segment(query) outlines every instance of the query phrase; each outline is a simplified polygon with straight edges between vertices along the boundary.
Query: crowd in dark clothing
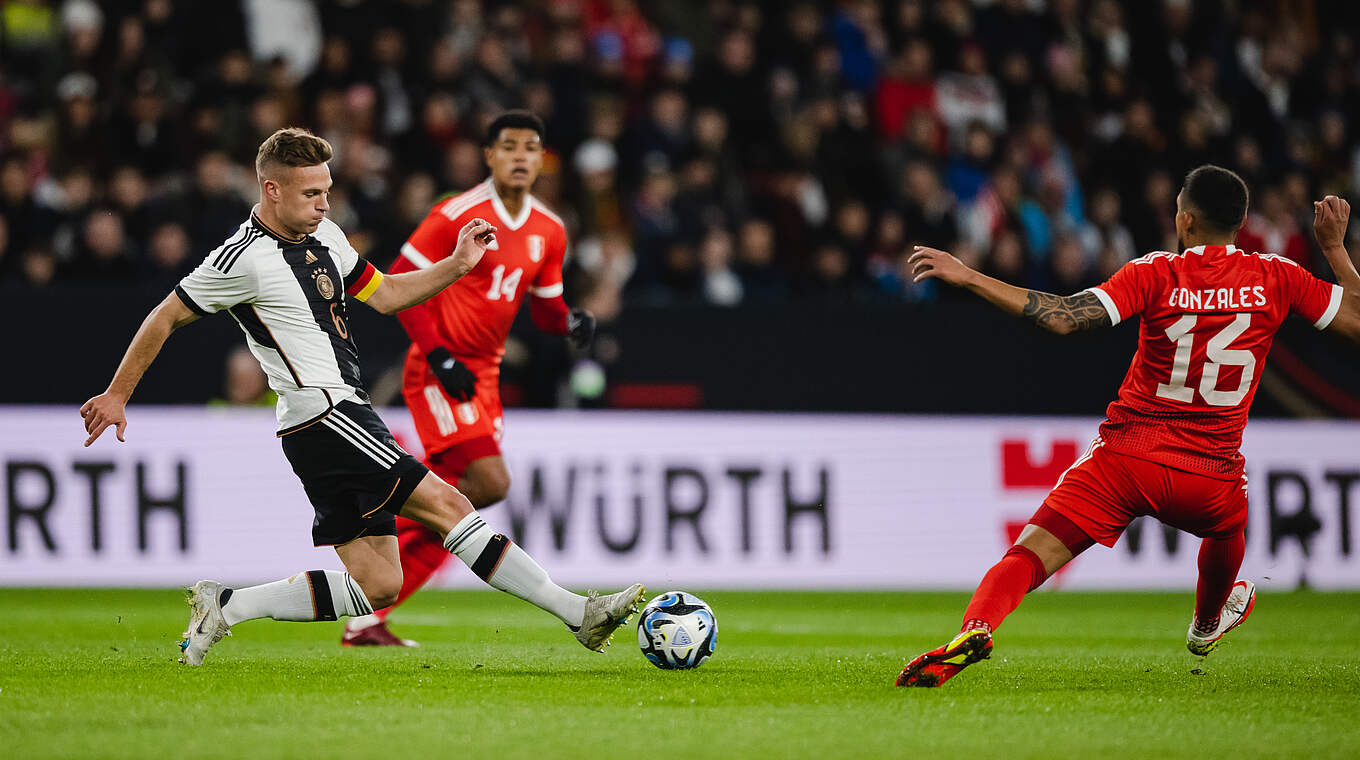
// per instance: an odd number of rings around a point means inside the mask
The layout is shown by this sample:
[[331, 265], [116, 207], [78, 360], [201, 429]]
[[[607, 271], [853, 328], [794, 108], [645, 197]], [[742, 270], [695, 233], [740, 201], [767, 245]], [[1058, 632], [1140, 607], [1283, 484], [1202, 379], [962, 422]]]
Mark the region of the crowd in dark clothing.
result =
[[334, 145], [332, 214], [361, 253], [385, 267], [437, 197], [469, 188], [486, 176], [480, 146], [484, 126], [502, 109], [525, 106], [545, 118], [549, 153], [535, 193], [569, 222], [574, 293], [604, 309], [630, 304], [775, 304], [813, 299], [835, 302], [930, 300], [945, 294], [911, 282], [905, 262], [913, 242], [947, 248], [984, 271], [1030, 286], [1068, 293], [1095, 283], [1143, 252], [1175, 248], [1174, 199], [1185, 172], [1204, 162], [1220, 163], [1242, 174], [1254, 195], [1240, 246], [1289, 256], [1320, 271], [1310, 234], [1311, 200], [1327, 192], [1360, 198], [1360, 4], [1346, 0], [850, 0], [814, 2], [715, 0], [223, 0], [11, 0], [0, 7], [0, 280], [42, 286], [57, 280], [178, 279], [243, 221], [257, 194], [252, 159], [262, 138], [283, 125], [307, 126]]

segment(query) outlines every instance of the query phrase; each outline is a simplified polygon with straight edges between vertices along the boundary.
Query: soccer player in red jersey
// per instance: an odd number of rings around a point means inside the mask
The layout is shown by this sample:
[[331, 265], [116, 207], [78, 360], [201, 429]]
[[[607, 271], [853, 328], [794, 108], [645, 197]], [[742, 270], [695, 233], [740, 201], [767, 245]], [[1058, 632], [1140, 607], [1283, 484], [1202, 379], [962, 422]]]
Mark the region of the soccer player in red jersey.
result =
[[[534, 323], [547, 333], [567, 336], [576, 347], [585, 348], [593, 337], [595, 319], [587, 312], [564, 305], [562, 271], [567, 238], [562, 221], [529, 193], [542, 166], [544, 124], [528, 111], [507, 111], [489, 124], [483, 149], [491, 177], [466, 193], [438, 202], [406, 242], [390, 273], [427, 269], [452, 253], [460, 226], [477, 217], [496, 220], [497, 237], [480, 263], [461, 280], [423, 304], [397, 314], [412, 340], [404, 368], [403, 393], [425, 451], [427, 467], [460, 490], [478, 509], [504, 500], [511, 480], [499, 447], [503, 426], [499, 389], [499, 369], [508, 333], [527, 293]], [[448, 559], [438, 536], [417, 522], [397, 518], [403, 583], [395, 604], [370, 615], [348, 619], [342, 644], [414, 646], [414, 642], [393, 635], [384, 623], [388, 614], [430, 579]]]
[[946, 252], [918, 246], [911, 260], [916, 281], [932, 278], [970, 290], [1003, 310], [1058, 334], [1109, 326], [1141, 315], [1140, 346], [1091, 448], [1068, 469], [1002, 559], [984, 577], [967, 607], [961, 632], [947, 644], [913, 659], [896, 679], [899, 686], [938, 686], [971, 664], [991, 656], [993, 632], [1026, 595], [1074, 557], [1097, 542], [1110, 548], [1133, 519], [1144, 514], [1202, 538], [1194, 615], [1186, 639], [1191, 653], [1207, 656], [1224, 634], [1246, 620], [1255, 602], [1254, 584], [1234, 579], [1244, 556], [1247, 495], [1240, 441], [1260, 372], [1276, 331], [1288, 314], [1299, 314], [1316, 326], [1360, 342], [1360, 277], [1343, 244], [1350, 209], [1346, 201], [1331, 195], [1315, 203], [1315, 233], [1340, 286], [1322, 282], [1285, 257], [1239, 250], [1232, 244], [1247, 210], [1247, 187], [1235, 173], [1212, 165], [1192, 170], [1177, 198], [1176, 226], [1181, 253], [1155, 252], [1126, 264], [1102, 285], [1065, 297], [1019, 288], [975, 272]]

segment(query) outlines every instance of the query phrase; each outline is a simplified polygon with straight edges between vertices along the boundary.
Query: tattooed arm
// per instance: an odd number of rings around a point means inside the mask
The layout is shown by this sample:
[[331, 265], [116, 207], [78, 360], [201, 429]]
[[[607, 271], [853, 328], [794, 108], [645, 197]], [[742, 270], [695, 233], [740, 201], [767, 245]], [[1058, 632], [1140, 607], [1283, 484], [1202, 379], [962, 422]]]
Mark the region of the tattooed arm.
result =
[[915, 283], [932, 278], [970, 290], [1010, 314], [1024, 318], [1044, 329], [1059, 335], [1111, 325], [1111, 318], [1095, 294], [1085, 291], [1069, 296], [1061, 296], [1017, 287], [979, 273], [963, 264], [947, 252], [918, 245], [908, 263], [912, 264]]
[[1111, 319], [1106, 309], [1095, 294], [1089, 291], [1084, 291], [1068, 296], [1061, 296], [1030, 290], [1021, 315], [1041, 328], [1060, 334], [1111, 326]]

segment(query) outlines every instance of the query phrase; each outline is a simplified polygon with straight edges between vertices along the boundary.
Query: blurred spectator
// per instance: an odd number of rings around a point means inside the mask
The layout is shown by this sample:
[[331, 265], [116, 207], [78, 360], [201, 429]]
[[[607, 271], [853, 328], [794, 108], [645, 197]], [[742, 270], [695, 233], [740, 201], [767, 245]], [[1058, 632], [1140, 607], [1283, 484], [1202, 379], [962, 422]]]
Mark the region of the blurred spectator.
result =
[[1309, 252], [1309, 200], [1326, 192], [1360, 194], [1357, 57], [1350, 4], [1135, 2], [1128, 0], [796, 0], [786, 3], [709, 0], [514, 2], [408, 0], [396, 12], [372, 0], [199, 2], [34, 2], [0, 16], [6, 54], [0, 77], [0, 273], [38, 283], [64, 277], [170, 275], [204, 256], [245, 219], [256, 191], [252, 163], [260, 138], [280, 126], [299, 123], [332, 141], [332, 216], [380, 263], [389, 258], [439, 194], [466, 190], [485, 178], [480, 130], [503, 107], [529, 106], [547, 119], [545, 173], [535, 193], [562, 216], [596, 268], [571, 263], [591, 293], [604, 270], [625, 301], [746, 303], [805, 298], [932, 298], [904, 279], [898, 238], [944, 246], [1034, 286], [1098, 278], [1138, 253], [1175, 246], [1173, 201], [1185, 171], [1205, 161], [1226, 164], [1247, 180], [1254, 202], [1242, 242], [1318, 264]]
[[32, 193], [28, 168], [20, 155], [12, 154], [0, 160], [0, 215], [5, 219], [10, 243], [14, 248], [22, 250], [37, 242], [37, 206]]
[[1064, 205], [1066, 194], [1062, 176], [1057, 171], [1047, 171], [1042, 175], [1036, 197], [1023, 200], [1019, 207], [1019, 218], [1025, 234], [1028, 250], [1036, 259], [1045, 260], [1050, 253], [1056, 236], [1075, 232], [1077, 221]]
[[112, 141], [109, 147], [118, 160], [130, 163], [154, 178], [173, 169], [176, 155], [175, 132], [168, 115], [163, 97], [157, 91], [154, 75], [139, 77], [136, 92], [132, 96], [125, 110], [114, 119], [111, 132]]
[[132, 244], [127, 237], [122, 217], [110, 209], [96, 209], [84, 218], [74, 258], [65, 265], [65, 276], [70, 279], [91, 280], [112, 280], [129, 278], [135, 271], [135, 256]]
[[987, 181], [994, 164], [995, 144], [993, 134], [983, 122], [973, 122], [968, 126], [962, 149], [950, 162], [947, 173], [948, 189], [961, 204], [969, 204], [973, 202]]
[[148, 203], [148, 183], [139, 169], [132, 166], [120, 166], [113, 171], [107, 184], [107, 198], [112, 207], [123, 219], [127, 234], [135, 240], [146, 240], [151, 233], [152, 215]]
[[828, 241], [821, 244], [814, 250], [811, 275], [807, 285], [807, 293], [813, 299], [829, 303], [848, 303], [856, 299], [856, 284], [850, 255], [846, 250], [833, 242]]
[[22, 256], [20, 264], [20, 269], [23, 279], [28, 285], [38, 287], [46, 286], [55, 279], [57, 271], [57, 262], [50, 249], [40, 246], [36, 246], [25, 251]]
[[616, 231], [611, 231], [596, 237], [583, 238], [576, 247], [574, 265], [589, 275], [590, 285], [586, 290], [604, 283], [616, 289], [622, 289], [632, 277], [637, 268], [636, 257], [626, 236]]
[[663, 260], [665, 253], [679, 235], [679, 218], [675, 210], [676, 183], [671, 174], [664, 168], [654, 168], [644, 180], [632, 208], [632, 223], [634, 246], [646, 279], [653, 279]]
[[917, 111], [924, 111], [931, 114], [937, 113], [936, 95], [931, 47], [924, 39], [912, 39], [904, 45], [903, 50], [890, 62], [884, 77], [880, 80], [876, 96], [878, 132], [881, 138], [891, 140], [901, 135], [908, 118]]
[[231, 350], [226, 357], [223, 378], [223, 396], [209, 402], [209, 406], [260, 407], [271, 407], [277, 402], [276, 394], [269, 388], [267, 377], [254, 357], [246, 346], [240, 345]]
[[73, 72], [66, 75], [58, 82], [56, 91], [60, 104], [57, 114], [57, 129], [53, 159], [54, 165], [59, 168], [81, 167], [91, 169], [100, 167], [105, 159], [106, 153], [100, 126], [97, 122], [97, 107], [95, 99], [99, 86], [94, 77], [84, 72]]
[[731, 234], [724, 228], [714, 227], [703, 237], [699, 252], [699, 261], [702, 272], [702, 293], [705, 300], [710, 304], [718, 306], [735, 306], [743, 300], [744, 290], [741, 279], [733, 270], [733, 243]]
[[1025, 200], [1019, 174], [1012, 168], [1003, 168], [996, 172], [967, 211], [963, 232], [967, 240], [983, 250], [990, 249], [994, 239], [1007, 232], [1018, 233], [1021, 229], [1021, 206]]
[[732, 140], [743, 164], [747, 166], [763, 166], [770, 160], [769, 139], [774, 125], [763, 106], [766, 100], [764, 83], [757, 66], [755, 43], [748, 32], [733, 29], [722, 38], [715, 57], [696, 77], [691, 91], [698, 102], [711, 107], [725, 116]]
[[618, 156], [614, 146], [598, 137], [585, 142], [577, 149], [574, 159], [574, 165], [581, 177], [581, 190], [577, 205], [581, 213], [582, 229], [585, 234], [622, 230], [623, 226], [622, 200], [617, 176]]
[[39, 185], [39, 213], [34, 226], [39, 228], [46, 241], [32, 239], [30, 245], [49, 246], [60, 262], [67, 262], [77, 256], [82, 227], [93, 206], [95, 194], [95, 183], [90, 171], [83, 167], [74, 167], [66, 171], [56, 182], [48, 181]]
[[875, 86], [878, 76], [879, 63], [887, 54], [887, 38], [880, 22], [880, 8], [876, 0], [849, 0], [840, 4], [832, 19], [831, 33], [836, 42], [843, 78], [850, 87], [862, 93], [867, 93]]
[[623, 141], [625, 154], [633, 172], [630, 178], [634, 182], [639, 179], [642, 173], [657, 168], [675, 170], [691, 149], [691, 140], [688, 121], [688, 103], [680, 90], [664, 89], [652, 96], [647, 115], [625, 134]]
[[[150, 275], [154, 278], [176, 282], [191, 271], [202, 258], [194, 258], [189, 235], [182, 225], [177, 222], [167, 222], [156, 226], [151, 233], [146, 257]], [[208, 252], [202, 252], [205, 257]]]
[[987, 59], [982, 47], [976, 44], [967, 44], [961, 51], [958, 71], [945, 71], [937, 80], [936, 91], [940, 116], [949, 128], [951, 143], [957, 146], [961, 144], [969, 124], [976, 121], [981, 122], [996, 131], [1004, 131], [1006, 127], [1006, 113], [999, 87], [987, 68]]
[[934, 167], [926, 161], [916, 161], [909, 165], [903, 177], [903, 217], [907, 232], [912, 242], [945, 249], [957, 239], [958, 229], [953, 197], [945, 190]]
[[1174, 219], [1176, 211], [1176, 195], [1178, 191], [1180, 178], [1174, 178], [1165, 170], [1156, 170], [1147, 177], [1144, 184], [1134, 196], [1142, 201], [1134, 208], [1130, 217], [1136, 250], [1141, 252], [1156, 251], [1175, 251], [1177, 244]]
[[1049, 264], [1050, 283], [1047, 289], [1057, 293], [1068, 294], [1074, 293], [1091, 284], [1098, 278], [1095, 274], [1091, 259], [1084, 252], [1082, 244], [1076, 236], [1063, 232], [1053, 241]]
[[[200, 158], [194, 172], [194, 183], [184, 200], [184, 209], [180, 217], [191, 220], [189, 230], [194, 249], [206, 253], [216, 247], [237, 227], [245, 221], [250, 208], [240, 191], [243, 170], [234, 166], [223, 151], [210, 151]], [[255, 185], [252, 165], [250, 185]]]
[[1301, 228], [1286, 205], [1284, 195], [1279, 187], [1269, 185], [1255, 197], [1245, 222], [1237, 237], [1237, 245], [1247, 251], [1273, 254], [1284, 256], [1310, 268], [1314, 268], [1308, 243]]
[[1101, 271], [1112, 273], [1111, 265], [1118, 266], [1139, 256], [1132, 235], [1121, 222], [1121, 198], [1113, 189], [1106, 187], [1095, 192], [1089, 218], [1081, 227], [1078, 233], [1081, 248], [1088, 264], [1099, 262]]
[[256, 61], [267, 61], [277, 56], [282, 58], [293, 73], [299, 77], [313, 70], [322, 53], [322, 19], [317, 4], [308, 0], [244, 0], [241, 4], [246, 16], [246, 30], [252, 56]]
[[737, 256], [736, 272], [741, 280], [744, 303], [762, 305], [783, 303], [788, 297], [788, 284], [777, 259], [774, 227], [764, 219], [754, 218], [746, 221], [740, 226]]

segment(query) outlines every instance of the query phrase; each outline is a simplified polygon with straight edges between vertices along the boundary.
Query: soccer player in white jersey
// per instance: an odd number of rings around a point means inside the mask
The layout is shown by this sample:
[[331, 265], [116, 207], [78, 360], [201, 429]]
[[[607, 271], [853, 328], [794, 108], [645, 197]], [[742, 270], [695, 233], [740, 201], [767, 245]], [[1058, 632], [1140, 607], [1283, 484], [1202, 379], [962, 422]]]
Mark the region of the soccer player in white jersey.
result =
[[359, 378], [357, 350], [348, 328], [346, 295], [389, 315], [425, 301], [473, 269], [495, 238], [496, 227], [479, 218], [463, 226], [452, 254], [429, 268], [385, 277], [356, 254], [337, 225], [327, 219], [331, 145], [301, 128], [276, 131], [260, 147], [256, 162], [261, 198], [248, 220], [151, 311], [132, 340], [107, 390], [81, 406], [89, 446], [111, 425], [124, 441], [125, 404], [172, 331], [224, 309], [239, 323], [279, 398], [277, 412], [282, 448], [314, 508], [313, 544], [333, 546], [347, 571], [312, 570], [256, 587], [230, 588], [210, 579], [197, 582], [190, 591], [191, 619], [180, 645], [184, 664], [201, 665], [208, 649], [240, 622], [262, 617], [293, 621], [329, 620], [371, 613], [394, 602], [402, 583], [394, 517], [399, 514], [438, 532], [447, 548], [488, 584], [530, 602], [561, 619], [585, 647], [599, 652], [645, 594], [640, 583], [610, 596], [582, 596], [557, 586], [528, 554], [486, 524], [463, 495], [399, 447], [370, 404]]

